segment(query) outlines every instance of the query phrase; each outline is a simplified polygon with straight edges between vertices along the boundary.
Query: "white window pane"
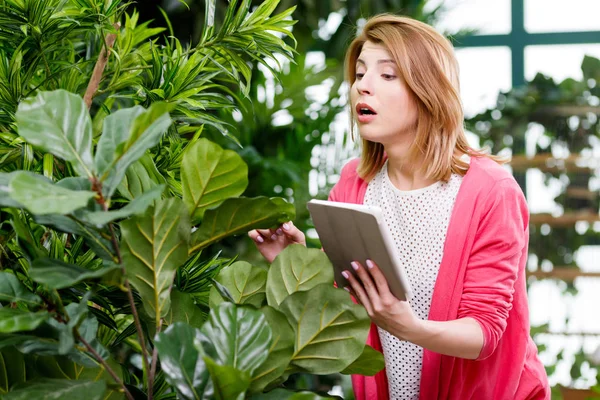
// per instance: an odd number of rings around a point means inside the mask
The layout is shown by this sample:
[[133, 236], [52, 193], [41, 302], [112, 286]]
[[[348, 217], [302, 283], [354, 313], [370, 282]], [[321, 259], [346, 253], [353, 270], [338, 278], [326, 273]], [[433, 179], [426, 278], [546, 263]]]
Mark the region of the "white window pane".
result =
[[525, 75], [527, 80], [532, 80], [538, 72], [542, 73], [555, 79], [558, 83], [566, 78], [571, 78], [581, 80], [583, 77], [581, 69], [581, 64], [585, 55], [600, 58], [600, 44], [583, 44], [581, 45], [555, 45], [529, 46], [525, 48]]
[[429, 0], [424, 10], [431, 10], [443, 3], [444, 11], [441, 15], [441, 19], [434, 25], [437, 29], [443, 32], [455, 33], [462, 29], [478, 29], [477, 34], [508, 34], [511, 30], [511, 11], [510, 0], [497, 0], [493, 1], [485, 0]]
[[596, 0], [569, 0], [566, 2], [563, 0], [525, 0], [524, 5], [524, 9], [525, 29], [530, 33], [540, 32], [593, 31], [600, 30], [600, 1]]
[[511, 55], [509, 47], [481, 47], [477, 48], [464, 48], [456, 50], [456, 54], [460, 67], [461, 94], [466, 116], [470, 117], [495, 105], [499, 91], [508, 91], [511, 87]]

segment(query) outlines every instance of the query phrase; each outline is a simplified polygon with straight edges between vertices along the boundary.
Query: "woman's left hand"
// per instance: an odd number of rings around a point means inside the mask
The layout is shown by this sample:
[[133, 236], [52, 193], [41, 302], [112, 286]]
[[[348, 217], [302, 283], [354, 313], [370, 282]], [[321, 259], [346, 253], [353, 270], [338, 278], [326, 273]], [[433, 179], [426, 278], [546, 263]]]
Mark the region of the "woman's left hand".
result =
[[390, 292], [387, 281], [379, 268], [374, 262], [367, 260], [367, 266], [366, 268], [356, 261], [351, 264], [358, 278], [348, 271], [342, 273], [349, 283], [347, 288], [350, 292], [365, 308], [370, 318], [376, 325], [403, 340], [407, 340], [418, 335], [422, 321], [415, 315], [408, 301], [402, 301], [398, 299]]

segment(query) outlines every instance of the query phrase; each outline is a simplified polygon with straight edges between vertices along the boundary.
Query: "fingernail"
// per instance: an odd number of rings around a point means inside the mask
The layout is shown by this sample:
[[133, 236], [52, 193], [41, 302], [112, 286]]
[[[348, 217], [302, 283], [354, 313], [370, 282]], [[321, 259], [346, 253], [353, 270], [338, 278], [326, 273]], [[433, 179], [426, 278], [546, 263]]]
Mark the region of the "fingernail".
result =
[[347, 291], [349, 293], [350, 293], [350, 289], [347, 287], [343, 287], [343, 289]]
[[290, 227], [288, 223], [285, 223], [281, 226], [283, 226], [283, 229], [288, 230], [289, 230]]
[[359, 268], [359, 267], [358, 263], [357, 263], [353, 261], [352, 263], [351, 261], [351, 265], [354, 270], [358, 270]]
[[276, 234], [281, 236], [283, 233], [282, 229], [277, 229]]
[[349, 278], [349, 275], [347, 271], [342, 271], [342, 273], [341, 273], [344, 278], [347, 279]]
[[277, 236], [278, 235], [274, 234], [271, 236], [271, 240], [276, 240]]
[[262, 243], [264, 242], [264, 240], [262, 236], [258, 236], [256, 239], [257, 242]]
[[374, 263], [369, 259], [367, 260], [366, 261], [367, 266], [370, 270], [371, 269], [374, 267]]

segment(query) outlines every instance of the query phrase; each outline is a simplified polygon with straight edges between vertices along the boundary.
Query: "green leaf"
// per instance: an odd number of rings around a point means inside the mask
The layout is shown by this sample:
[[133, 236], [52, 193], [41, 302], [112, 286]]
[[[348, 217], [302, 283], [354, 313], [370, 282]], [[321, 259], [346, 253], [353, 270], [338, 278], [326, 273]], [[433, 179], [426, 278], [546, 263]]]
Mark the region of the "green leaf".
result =
[[95, 169], [93, 164], [92, 151], [92, 126], [88, 110], [82, 98], [75, 94], [62, 90], [56, 90], [51, 92], [39, 92], [37, 96], [25, 99], [19, 104], [16, 117], [19, 134], [32, 145], [63, 159], [70, 162], [79, 176], [92, 177]]
[[67, 189], [52, 183], [40, 175], [36, 175], [23, 171], [15, 174], [9, 185], [10, 196], [34, 214], [40, 215], [55, 214], [68, 214], [87, 205], [90, 200], [97, 194], [91, 191], [76, 191]]
[[[103, 182], [103, 194], [107, 197], [111, 197], [117, 187], [122, 181], [129, 166], [141, 158], [147, 150], [157, 145], [163, 135], [172, 123], [169, 112], [174, 105], [160, 102], [155, 102], [148, 109], [138, 114], [131, 123], [127, 135], [123, 135], [121, 130], [117, 130], [118, 133], [114, 134], [107, 132], [109, 135], [105, 142], [110, 142], [103, 145], [101, 159], [97, 160], [105, 170], [101, 178]], [[125, 118], [130, 114], [122, 113], [117, 117]], [[112, 158], [107, 154], [113, 151]], [[126, 122], [119, 122], [120, 125]]]
[[200, 308], [195, 303], [193, 298], [190, 294], [181, 292], [173, 288], [170, 295], [171, 306], [167, 316], [163, 319], [166, 324], [170, 325], [176, 322], [184, 322], [194, 327], [199, 328], [201, 327], [204, 321], [204, 314]]
[[232, 303], [224, 302], [211, 310], [209, 319], [203, 326], [201, 330], [203, 335], [201, 341], [205, 354], [221, 365], [227, 365], [250, 374], [266, 359], [272, 339], [272, 331], [264, 316], [260, 311], [239, 306]]
[[124, 178], [118, 186], [118, 190], [121, 195], [129, 200], [132, 200], [140, 196], [147, 191], [158, 185], [167, 183], [165, 179], [157, 169], [151, 156], [146, 152], [140, 159], [127, 168]]
[[176, 269], [186, 261], [188, 253], [187, 243], [191, 228], [187, 211], [182, 202], [177, 198], [158, 201], [156, 207], [152, 207], [142, 216], [133, 217], [121, 223], [123, 262], [128, 276], [132, 284], [139, 292], [146, 311], [155, 321], [158, 327], [161, 318], [166, 316], [170, 306], [170, 289], [173, 283]]
[[315, 393], [304, 391], [294, 392], [289, 390], [283, 389], [276, 389], [266, 393], [260, 394], [252, 397], [252, 400], [322, 400], [326, 399], [339, 398], [337, 397], [328, 397], [330, 396], [323, 397]]
[[20, 281], [14, 274], [6, 272], [0, 272], [0, 302], [22, 302], [28, 305], [39, 305], [42, 301], [40, 297], [35, 294], [30, 292]]
[[370, 326], [370, 320], [363, 306], [354, 304], [345, 290], [333, 288], [331, 284], [321, 284], [307, 291], [302, 291], [294, 293], [285, 299], [279, 306], [279, 310], [285, 314], [296, 335], [294, 353], [292, 357], [292, 365], [314, 374], [327, 374], [341, 371], [353, 362], [362, 353]]
[[385, 361], [382, 353], [372, 348], [371, 346], [365, 345], [363, 351], [359, 357], [341, 372], [343, 374], [355, 374], [367, 376], [373, 376], [385, 368]]
[[81, 215], [81, 219], [84, 221], [100, 227], [104, 226], [117, 219], [121, 219], [126, 218], [132, 215], [137, 215], [144, 214], [148, 208], [157, 200], [161, 198], [162, 193], [165, 189], [165, 185], [158, 185], [147, 191], [127, 204], [126, 206], [120, 209], [112, 211], [100, 211], [90, 212], [84, 211]]
[[267, 228], [294, 219], [295, 215], [295, 206], [279, 198], [256, 197], [258, 198], [238, 198], [228, 199], [217, 208], [206, 212], [200, 228], [192, 234], [190, 253], [200, 250], [229, 236], [242, 233], [258, 228]]
[[[216, 278], [217, 281], [227, 288], [233, 300], [237, 304], [249, 304], [259, 308], [262, 306], [266, 298], [265, 291], [265, 287], [267, 280], [267, 271], [258, 267], [253, 267], [250, 263], [239, 261], [223, 269]], [[212, 307], [224, 301], [217, 290], [213, 285], [210, 292], [210, 303]]]
[[302, 245], [297, 244], [289, 246], [278, 255], [273, 262], [268, 272], [267, 289], [266, 293], [268, 304], [273, 307], [277, 307], [286, 298], [295, 292], [308, 290], [320, 284], [327, 283], [333, 287], [333, 282], [334, 278], [332, 265], [327, 256], [324, 252], [318, 249], [309, 249]]
[[49, 313], [42, 311], [34, 313], [34, 312], [20, 310], [7, 307], [2, 307], [0, 310], [0, 333], [10, 333], [24, 331], [30, 331], [35, 329], [49, 318]]
[[199, 222], [207, 209], [215, 208], [228, 198], [237, 197], [243, 193], [248, 184], [248, 167], [240, 156], [232, 150], [224, 150], [218, 145], [204, 138], [194, 143], [185, 150], [181, 167], [181, 181], [183, 189], [183, 199], [191, 214], [193, 224]]
[[245, 396], [244, 395], [250, 384], [250, 377], [248, 373], [227, 365], [223, 366], [217, 364], [209, 357], [203, 357], [211, 378], [213, 385], [213, 395], [211, 398], [218, 400], [243, 400]]
[[154, 342], [157, 350], [163, 372], [165, 373], [167, 382], [171, 384], [176, 390], [180, 397], [187, 399], [202, 399], [205, 391], [210, 380], [207, 368], [203, 360], [204, 355], [199, 344], [201, 334], [198, 330], [182, 322], [176, 322], [165, 330], [157, 335]]
[[[62, 323], [54, 319], [50, 319], [47, 321], [49, 325], [56, 329], [59, 336], [58, 354], [65, 355], [74, 350], [75, 340], [73, 333], [73, 330], [78, 327], [85, 319], [89, 311], [87, 304], [91, 296], [91, 292], [87, 292], [82, 298], [79, 303], [74, 302], [67, 305], [65, 308], [68, 318], [68, 323]], [[96, 329], [97, 327], [97, 320], [96, 322]]]
[[260, 393], [271, 383], [281, 376], [285, 371], [291, 360], [294, 350], [295, 334], [285, 315], [271, 307], [267, 306], [260, 310], [265, 316], [273, 333], [273, 339], [267, 359], [254, 371], [250, 390], [253, 393]]
[[24, 207], [19, 203], [10, 196], [10, 191], [9, 186], [10, 182], [14, 176], [17, 172], [6, 173], [4, 172], [0, 172], [0, 206], [5, 207], [9, 207], [20, 208]]
[[102, 380], [97, 381], [85, 380], [51, 379], [38, 379], [29, 382], [13, 391], [3, 396], [3, 400], [61, 400], [65, 399], [74, 400], [103, 400], [106, 389], [106, 383]]
[[61, 289], [69, 287], [86, 280], [92, 279], [96, 279], [121, 268], [118, 266], [114, 266], [103, 268], [96, 270], [91, 270], [72, 264], [66, 263], [60, 260], [47, 258], [37, 259], [33, 262], [29, 272], [31, 279], [39, 283], [45, 284], [52, 289]]

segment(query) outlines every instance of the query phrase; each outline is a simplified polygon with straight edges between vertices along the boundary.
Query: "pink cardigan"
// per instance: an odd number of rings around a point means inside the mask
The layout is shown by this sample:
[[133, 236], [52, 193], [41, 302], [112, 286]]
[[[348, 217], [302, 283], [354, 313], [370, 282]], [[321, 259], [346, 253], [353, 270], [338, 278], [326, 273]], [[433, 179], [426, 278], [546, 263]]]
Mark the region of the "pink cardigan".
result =
[[[424, 349], [419, 399], [500, 400], [550, 399], [550, 391], [545, 370], [537, 356], [537, 348], [529, 334], [530, 329], [525, 276], [525, 267], [527, 259], [529, 215], [525, 199], [520, 188], [509, 172], [490, 159], [474, 157], [458, 193], [448, 229], [443, 258], [434, 291], [428, 320], [445, 321], [471, 316], [480, 324], [484, 334], [484, 344], [477, 361], [447, 356]], [[330, 192], [329, 200], [362, 204], [368, 184], [358, 176], [356, 170], [359, 160], [355, 159], [345, 165], [339, 181]], [[356, 400], [385, 400], [389, 398], [385, 369], [373, 377], [357, 375], [351, 376]], [[382, 352], [376, 326], [372, 324], [367, 344]]]

